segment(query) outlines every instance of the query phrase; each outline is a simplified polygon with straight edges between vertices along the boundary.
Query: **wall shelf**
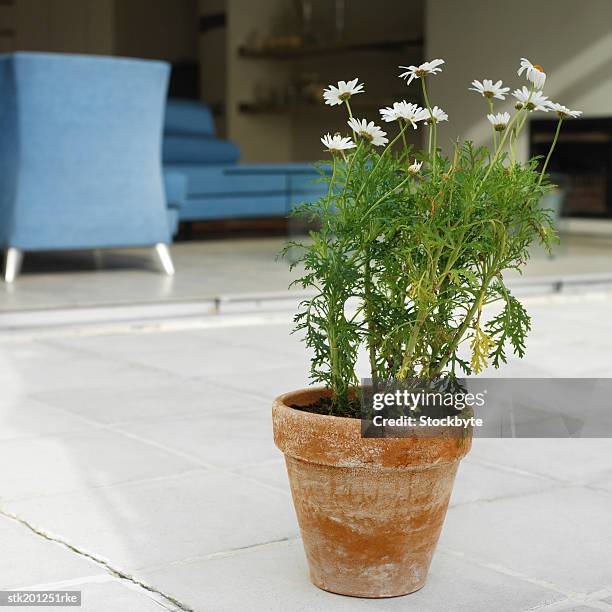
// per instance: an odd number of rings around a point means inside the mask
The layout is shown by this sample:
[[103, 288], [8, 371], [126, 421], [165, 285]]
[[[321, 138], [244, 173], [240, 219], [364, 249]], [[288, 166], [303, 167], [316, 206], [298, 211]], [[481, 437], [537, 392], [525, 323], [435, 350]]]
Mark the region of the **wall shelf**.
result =
[[[239, 102], [238, 109], [240, 113], [256, 115], [283, 114], [302, 112], [330, 111], [330, 107], [324, 104], [322, 101], [319, 103], [311, 102], [279, 104], [271, 103], [247, 102]], [[388, 100], [376, 102], [358, 102], [355, 100], [351, 102], [352, 111], [361, 112], [359, 111], [367, 112], [378, 111], [378, 109], [391, 105], [392, 101]], [[331, 107], [336, 108], [340, 111], [340, 107]]]
[[327, 44], [308, 44], [292, 47], [278, 47], [252, 48], [244, 46], [238, 48], [239, 56], [244, 58], [259, 59], [289, 60], [354, 52], [358, 51], [381, 52], [398, 52], [410, 48], [415, 48], [419, 49], [423, 47], [423, 39], [390, 39], [392, 40], [343, 42]]

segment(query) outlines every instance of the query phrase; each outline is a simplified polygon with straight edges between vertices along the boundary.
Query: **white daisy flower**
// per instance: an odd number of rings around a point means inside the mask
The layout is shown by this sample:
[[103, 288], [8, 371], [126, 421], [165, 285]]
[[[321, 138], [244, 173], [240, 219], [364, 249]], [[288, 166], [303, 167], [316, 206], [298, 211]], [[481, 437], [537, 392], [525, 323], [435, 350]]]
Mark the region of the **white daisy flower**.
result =
[[327, 89], [324, 90], [323, 97], [326, 104], [331, 106], [344, 104], [343, 103], [353, 95], [364, 92], [364, 84], [358, 84], [358, 77], [352, 80], [347, 82], [343, 81], [339, 81], [337, 86], [330, 85]]
[[549, 109], [557, 113], [560, 119], [564, 119], [568, 117], [573, 118], [577, 118], [582, 115], [582, 111], [575, 110], [571, 110], [565, 106], [560, 104], [549, 101], [547, 104]]
[[527, 58], [521, 58], [520, 66], [517, 72], [519, 76], [526, 71], [526, 78], [534, 84], [535, 88], [541, 90], [544, 86], [546, 79], [546, 75], [542, 67], [538, 64], [532, 64]]
[[440, 66], [445, 63], [443, 59], [434, 59], [434, 60], [422, 63], [418, 66], [413, 65], [407, 66], [400, 66], [398, 67], [406, 70], [406, 72], [400, 74], [400, 78], [406, 78], [408, 86], [415, 78], [421, 78], [429, 74], [434, 74], [442, 71], [439, 67]]
[[428, 109], [423, 109], [421, 114], [426, 123], [429, 124], [436, 123], [449, 120], [447, 113], [437, 106], [434, 106], [431, 110], [431, 115]]
[[393, 107], [387, 107], [379, 109], [379, 112], [383, 121], [388, 122], [392, 122], [398, 120], [399, 116], [395, 105], [399, 103], [394, 103]]
[[420, 170], [423, 164], [423, 161], [419, 162], [415, 160], [408, 168], [408, 172], [411, 174], [417, 174]]
[[388, 139], [385, 137], [386, 133], [379, 127], [375, 125], [373, 121], [368, 122], [364, 119], [361, 120], [352, 118], [347, 121], [350, 128], [358, 135], [371, 143], [375, 146], [382, 146], [388, 143]]
[[510, 91], [510, 87], [502, 87], [503, 83], [500, 79], [495, 83], [489, 79], [484, 79], [482, 82], [477, 80], [472, 81], [472, 87], [468, 89], [480, 93], [483, 97], [490, 98], [496, 98], [504, 101], [506, 94]]
[[321, 138], [321, 141], [328, 151], [332, 153], [337, 153], [341, 152], [345, 150], [351, 149], [357, 147], [350, 137], [343, 137], [337, 133], [332, 136], [329, 133]]
[[542, 94], [541, 91], [534, 91], [532, 94], [529, 89], [524, 85], [521, 89], [517, 89], [511, 94], [518, 100], [515, 106], [518, 111], [524, 107], [529, 111], [539, 111], [548, 112], [549, 109], [548, 104], [548, 97]]
[[401, 119], [408, 121], [412, 124], [414, 129], [417, 129], [417, 122], [426, 118], [421, 116], [424, 109], [416, 104], [404, 101], [394, 103], [393, 107], [389, 107], [382, 109], [379, 111], [383, 120], [387, 122], [395, 121]]
[[510, 121], [510, 115], [507, 111], [503, 113], [493, 114], [488, 114], [487, 118], [493, 126], [496, 131], [501, 131], [505, 130], [507, 126]]

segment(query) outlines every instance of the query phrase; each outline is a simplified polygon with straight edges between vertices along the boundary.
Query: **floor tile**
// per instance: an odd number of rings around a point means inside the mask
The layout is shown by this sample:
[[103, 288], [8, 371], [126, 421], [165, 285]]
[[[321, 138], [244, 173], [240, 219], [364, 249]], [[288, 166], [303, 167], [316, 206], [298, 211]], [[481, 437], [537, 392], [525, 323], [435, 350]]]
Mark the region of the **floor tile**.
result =
[[237, 475], [217, 472], [192, 474], [150, 482], [143, 482], [89, 490], [67, 495], [5, 503], [9, 510], [28, 520], [41, 525], [82, 549], [95, 552], [102, 558], [111, 559], [115, 567], [126, 570], [176, 561], [296, 536], [298, 529], [291, 502], [287, 495]]
[[250, 394], [221, 387], [207, 379], [194, 379], [186, 381], [175, 380], [171, 383], [161, 380], [157, 384], [143, 383], [128, 386], [120, 391], [121, 400], [117, 402], [117, 390], [109, 387], [92, 387], [85, 389], [64, 389], [39, 392], [34, 396], [46, 404], [86, 418], [94, 422], [105, 424], [128, 423], [143, 423], [158, 420], [210, 414], [224, 414], [229, 412], [270, 408], [269, 403]]
[[141, 438], [153, 441], [166, 447], [185, 452], [208, 464], [223, 467], [235, 467], [277, 458], [278, 452], [272, 441], [272, 430], [271, 407], [264, 410], [224, 413], [222, 409], [212, 414], [201, 417], [157, 421], [120, 426], [120, 430], [137, 435]]
[[612, 494], [579, 487], [564, 487], [512, 498], [461, 505], [450, 509], [441, 538], [442, 545], [485, 563], [494, 564], [539, 580], [559, 585], [568, 591], [589, 592], [601, 588], [610, 580], [612, 537], [610, 518], [612, 514]]
[[591, 438], [587, 439], [474, 439], [471, 455], [474, 459], [480, 459], [511, 468], [545, 476], [558, 481], [583, 484], [592, 482], [612, 472], [612, 438], [598, 439]]
[[215, 376], [213, 380], [217, 384], [241, 391], [251, 393], [264, 399], [272, 404], [274, 398], [284, 393], [306, 387], [310, 384], [308, 368], [288, 365], [283, 367], [279, 367], [272, 370], [256, 372], [250, 371], [242, 372], [240, 376], [221, 374]]
[[0, 502], [38, 496], [54, 495], [69, 491], [182, 473], [197, 468], [196, 464], [159, 449], [110, 431], [91, 429], [86, 431], [62, 435], [23, 439], [9, 440], [0, 444], [0, 465], [5, 466], [0, 472]]
[[11, 398], [4, 397], [0, 407], [0, 442], [12, 439], [78, 431], [90, 428], [90, 424], [85, 420], [30, 397], [23, 396]]
[[67, 389], [88, 389], [92, 387], [114, 388], [119, 395], [121, 389], [132, 385], [157, 384], [171, 378], [163, 371], [100, 357], [94, 354], [45, 346], [34, 342], [30, 354], [21, 354], [17, 357], [12, 346], [0, 343], [0, 386], [9, 392], [9, 397], [15, 398], [44, 391]]
[[279, 450], [278, 453], [278, 459], [247, 467], [237, 468], [235, 472], [277, 488], [283, 489], [289, 493], [289, 484], [285, 461]]
[[559, 485], [555, 481], [542, 477], [505, 472], [479, 463], [468, 455], [460, 464], [450, 502], [451, 506], [480, 501], [485, 501], [508, 497], [517, 496], [549, 489]]
[[1, 543], [0, 556], [0, 589], [9, 590], [27, 587], [31, 585], [51, 583], [105, 573], [98, 565], [86, 558], [76, 554], [60, 544], [46, 539], [24, 525], [0, 515], [0, 539]]

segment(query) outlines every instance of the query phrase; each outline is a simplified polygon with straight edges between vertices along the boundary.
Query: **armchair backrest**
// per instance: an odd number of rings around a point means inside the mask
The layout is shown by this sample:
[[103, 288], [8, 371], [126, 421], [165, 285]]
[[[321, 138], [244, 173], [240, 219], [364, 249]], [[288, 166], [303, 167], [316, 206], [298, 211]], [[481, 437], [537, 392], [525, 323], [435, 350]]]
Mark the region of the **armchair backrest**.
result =
[[5, 246], [30, 249], [147, 245], [169, 240], [161, 164], [161, 139], [169, 66], [164, 62], [93, 56], [20, 52], [0, 57], [0, 201], [0, 238]]

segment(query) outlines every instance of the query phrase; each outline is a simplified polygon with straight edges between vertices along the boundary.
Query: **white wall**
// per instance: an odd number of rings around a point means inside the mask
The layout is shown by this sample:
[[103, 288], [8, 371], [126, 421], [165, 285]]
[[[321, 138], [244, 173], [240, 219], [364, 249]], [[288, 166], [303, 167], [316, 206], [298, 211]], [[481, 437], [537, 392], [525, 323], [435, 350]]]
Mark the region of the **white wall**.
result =
[[[612, 116], [612, 0], [606, 0], [515, 0], [508, 2], [493, 0], [427, 0], [426, 21], [427, 59], [440, 57], [446, 60], [443, 73], [429, 79], [432, 103], [442, 106], [449, 114], [449, 125], [445, 126], [443, 138], [447, 144], [456, 136], [472, 139], [479, 143], [486, 141], [490, 132], [486, 117], [486, 103], [475, 93], [467, 90], [472, 79], [503, 79], [505, 84], [514, 88], [526, 82], [515, 74], [522, 56], [544, 67], [547, 74], [545, 94], [569, 107], [583, 110], [586, 116]], [[513, 103], [506, 101], [506, 109], [500, 102], [500, 110], [510, 110]], [[524, 137], [521, 149], [524, 156], [527, 146]]]
[[[228, 27], [227, 32], [227, 103], [228, 137], [240, 144], [244, 161], [252, 162], [312, 160], [324, 156], [319, 138], [324, 132], [347, 129], [344, 109], [325, 107], [322, 102], [319, 109], [294, 110], [283, 114], [257, 115], [241, 114], [237, 108], [239, 102], [253, 100], [256, 88], [276, 87], [282, 89], [290, 79], [302, 74], [315, 75], [320, 82], [325, 84], [358, 77], [366, 83], [366, 93], [359, 100], [373, 102], [375, 107], [356, 111], [360, 116], [379, 121], [377, 106], [386, 105], [407, 95], [404, 84], [397, 78], [398, 64], [412, 63], [420, 57], [421, 49], [399, 53], [360, 53], [329, 55], [295, 61], [256, 60], [239, 58], [237, 48], [253, 37], [261, 39], [273, 34], [291, 34], [299, 32], [295, 2], [291, 0], [227, 0]], [[353, 40], [380, 40], [421, 37], [423, 0], [346, 0], [346, 38]], [[314, 29], [328, 42], [333, 42], [334, 4], [333, 0], [314, 0]]]
[[279, 86], [286, 81], [290, 66], [285, 62], [244, 59], [238, 56], [238, 47], [254, 36], [263, 38], [271, 33], [280, 16], [291, 8], [285, 0], [266, 0], [262, 2], [250, 0], [227, 0], [227, 45], [226, 49], [227, 87], [226, 109], [228, 137], [240, 145], [242, 162], [274, 162], [287, 161], [291, 156], [290, 116], [284, 115], [253, 115], [243, 114], [238, 111], [238, 104], [242, 101], [252, 100], [254, 90], [259, 86]]

